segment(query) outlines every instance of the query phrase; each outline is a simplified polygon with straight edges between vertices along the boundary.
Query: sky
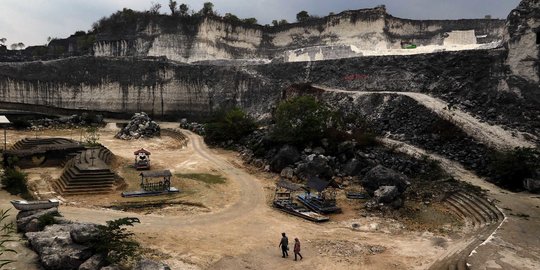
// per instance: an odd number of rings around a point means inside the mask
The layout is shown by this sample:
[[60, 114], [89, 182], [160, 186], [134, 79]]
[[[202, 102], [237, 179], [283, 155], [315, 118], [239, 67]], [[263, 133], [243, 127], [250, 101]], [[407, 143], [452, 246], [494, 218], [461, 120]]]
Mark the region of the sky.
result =
[[[262, 24], [268, 24], [275, 19], [285, 19], [291, 22], [295, 21], [296, 15], [299, 11], [306, 10], [311, 15], [324, 16], [331, 12], [338, 13], [345, 10], [371, 8], [382, 4], [386, 5], [387, 12], [396, 17], [412, 19], [443, 19], [482, 18], [488, 14], [495, 18], [506, 18], [510, 11], [518, 5], [521, 0], [213, 0], [214, 10], [220, 14], [231, 13], [241, 18], [255, 17]], [[22, 42], [27, 46], [47, 44], [47, 37], [64, 38], [79, 30], [88, 31], [91, 27], [92, 23], [125, 7], [140, 11], [147, 10], [154, 3], [162, 4], [161, 13], [170, 13], [168, 6], [169, 0], [0, 0], [0, 38], [7, 38], [6, 45]], [[186, 3], [193, 10], [200, 10], [206, 0], [175, 0], [179, 3]]]

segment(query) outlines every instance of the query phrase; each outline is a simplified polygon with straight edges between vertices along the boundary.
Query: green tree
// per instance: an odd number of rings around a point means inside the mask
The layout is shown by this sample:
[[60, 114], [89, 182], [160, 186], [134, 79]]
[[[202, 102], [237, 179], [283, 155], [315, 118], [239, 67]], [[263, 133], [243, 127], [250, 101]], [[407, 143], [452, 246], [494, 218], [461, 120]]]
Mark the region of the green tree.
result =
[[140, 223], [139, 218], [127, 217], [111, 221], [107, 221], [107, 225], [98, 225], [98, 237], [91, 244], [92, 248], [97, 252], [106, 255], [106, 261], [112, 264], [123, 262], [130, 258], [135, 257], [140, 245], [131, 237], [135, 234], [124, 228], [127, 226], [134, 226], [135, 223]]
[[4, 256], [10, 253], [14, 254], [18, 253], [16, 251], [5, 246], [7, 243], [17, 241], [12, 238], [15, 232], [15, 225], [11, 222], [7, 222], [8, 215], [9, 209], [5, 210], [1, 209], [0, 212], [0, 269], [9, 264], [15, 262], [15, 260], [9, 259], [4, 258]]
[[173, 15], [173, 16], [177, 14], [176, 11], [177, 13], [177, 2], [172, 0], [169, 0], [169, 4], [168, 5], [171, 11], [171, 15]]
[[288, 21], [284, 19], [280, 20], [273, 20], [272, 23], [273, 26], [276, 26], [288, 24]]
[[187, 5], [183, 3], [179, 7], [179, 14], [182, 16], [188, 16], [189, 9], [188, 5]]
[[214, 13], [214, 9], [213, 11], [214, 5], [214, 4], [210, 2], [206, 2], [203, 4], [203, 8], [202, 8], [199, 13], [204, 16], [211, 15], [215, 14]]
[[302, 11], [298, 13], [297, 12], [296, 18], [298, 22], [301, 22], [309, 20], [310, 16], [307, 11]]
[[88, 146], [99, 146], [100, 144], [99, 142], [100, 136], [98, 132], [98, 128], [96, 127], [89, 127], [86, 129], [85, 142]]
[[256, 18], [246, 18], [241, 21], [247, 24], [257, 24], [257, 22], [258, 22]]
[[253, 119], [239, 108], [235, 108], [223, 113], [217, 113], [213, 120], [205, 125], [205, 132], [206, 134], [205, 139], [209, 142], [225, 142], [231, 140], [236, 141], [249, 134], [254, 131], [257, 127]]
[[276, 140], [291, 143], [300, 143], [312, 141], [321, 138], [326, 130], [330, 125], [332, 121], [332, 112], [325, 106], [316, 101], [312, 96], [300, 96], [280, 103], [277, 108], [274, 117], [275, 125], [271, 136]]
[[226, 13], [224, 16], [225, 19], [230, 21], [233, 22], [241, 22], [241, 20], [235, 15], [231, 13]]

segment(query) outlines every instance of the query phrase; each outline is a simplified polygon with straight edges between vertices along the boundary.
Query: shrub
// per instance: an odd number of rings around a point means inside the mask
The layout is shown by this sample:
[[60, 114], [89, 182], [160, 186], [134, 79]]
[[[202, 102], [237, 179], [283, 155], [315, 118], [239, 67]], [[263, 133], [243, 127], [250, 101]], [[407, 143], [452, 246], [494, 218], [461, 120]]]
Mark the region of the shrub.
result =
[[107, 221], [107, 225], [98, 225], [98, 230], [99, 230], [97, 239], [91, 243], [92, 248], [97, 252], [106, 255], [106, 259], [108, 263], [113, 264], [124, 262], [128, 259], [136, 256], [137, 250], [139, 249], [139, 245], [136, 241], [132, 239], [133, 233], [128, 231], [124, 226], [134, 226], [134, 223], [140, 223], [139, 218], [133, 218], [127, 217], [109, 221]]
[[7, 168], [4, 173], [4, 174], [1, 178], [1, 182], [4, 186], [4, 189], [8, 191], [11, 194], [15, 195], [20, 194], [24, 197], [29, 196], [27, 184], [27, 175], [22, 172], [12, 168]]
[[252, 118], [239, 108], [235, 108], [223, 113], [218, 113], [211, 122], [205, 125], [205, 132], [206, 134], [205, 139], [209, 142], [225, 142], [231, 140], [236, 141], [256, 130], [257, 126]]
[[515, 148], [514, 150], [505, 152], [493, 152], [490, 156], [490, 161], [488, 165], [489, 174], [498, 185], [514, 190], [519, 190], [523, 188], [522, 184], [524, 179], [534, 177], [536, 173], [536, 169], [540, 167], [540, 154], [538, 150], [533, 148]]
[[41, 230], [42, 230], [47, 226], [55, 224], [57, 224], [57, 222], [55, 219], [55, 217], [59, 217], [61, 215], [58, 213], [50, 213], [42, 215], [38, 218], [40, 229]]
[[306, 143], [317, 139], [321, 139], [324, 133], [331, 123], [333, 118], [330, 110], [325, 106], [316, 101], [312, 96], [301, 96], [281, 102], [277, 108], [274, 117], [275, 125], [271, 136], [277, 141], [288, 143]]
[[5, 222], [9, 215], [9, 209], [5, 210], [1, 209], [0, 212], [0, 269], [9, 264], [15, 262], [14, 260], [10, 259], [6, 259], [2, 258], [4, 254], [11, 253], [15, 254], [18, 253], [14, 250], [6, 247], [6, 243], [16, 241], [12, 237], [15, 232], [15, 225], [11, 222]]

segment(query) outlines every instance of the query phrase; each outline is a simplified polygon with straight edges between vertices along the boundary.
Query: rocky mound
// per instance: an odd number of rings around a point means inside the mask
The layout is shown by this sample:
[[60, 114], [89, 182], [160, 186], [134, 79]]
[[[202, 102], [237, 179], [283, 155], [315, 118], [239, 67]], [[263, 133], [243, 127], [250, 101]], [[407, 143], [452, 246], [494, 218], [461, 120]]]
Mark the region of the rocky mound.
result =
[[[69, 270], [73, 269], [88, 270], [100, 270], [122, 269], [114, 264], [109, 264], [106, 259], [106, 254], [98, 253], [92, 244], [100, 237], [98, 225], [89, 223], [80, 223], [72, 222], [60, 216], [57, 208], [42, 210], [22, 211], [18, 213], [16, 222], [18, 231], [25, 234], [24, 235], [28, 240], [29, 247], [37, 253], [40, 259], [41, 266], [45, 269]], [[142, 258], [135, 261], [132, 269], [142, 270], [151, 269], [165, 270], [170, 268], [166, 264]]]
[[143, 138], [149, 138], [157, 136], [160, 136], [160, 126], [149, 117], [144, 111], [140, 113], [135, 113], [132, 117], [130, 121], [119, 133], [115, 135], [115, 138], [126, 140], [136, 139]]

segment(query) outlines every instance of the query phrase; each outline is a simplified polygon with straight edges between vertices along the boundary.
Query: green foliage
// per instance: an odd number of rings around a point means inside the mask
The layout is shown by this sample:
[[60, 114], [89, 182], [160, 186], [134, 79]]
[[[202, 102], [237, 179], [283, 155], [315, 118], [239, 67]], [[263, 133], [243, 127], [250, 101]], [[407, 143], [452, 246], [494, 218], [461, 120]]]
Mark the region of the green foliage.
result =
[[214, 119], [205, 125], [205, 132], [206, 134], [205, 139], [209, 142], [225, 142], [231, 140], [236, 141], [256, 130], [257, 126], [252, 118], [239, 108], [235, 108], [223, 113], [219, 113], [214, 116]]
[[13, 168], [6, 168], [3, 175], [2, 174], [1, 181], [2, 185], [4, 185], [4, 189], [8, 191], [11, 194], [15, 195], [20, 194], [24, 197], [28, 197], [29, 195], [27, 184], [27, 175], [24, 173]]
[[187, 174], [177, 173], [179, 174], [175, 174], [175, 176], [183, 178], [186, 178], [194, 180], [203, 182], [207, 184], [222, 184], [226, 182], [226, 178], [220, 175], [211, 174], [203, 173], [195, 173]]
[[491, 161], [488, 166], [491, 175], [498, 185], [514, 190], [518, 190], [522, 188], [523, 179], [534, 177], [536, 169], [540, 168], [540, 153], [537, 149], [531, 148], [524, 148], [518, 147], [511, 151], [501, 152], [495, 152], [491, 153], [490, 158]]
[[288, 21], [284, 19], [280, 20], [273, 20], [272, 23], [273, 26], [278, 26], [288, 24]]
[[231, 22], [238, 22], [236, 23], [243, 21], [241, 20], [235, 15], [230, 13], [226, 13], [224, 16], [224, 20], [225, 19]]
[[253, 18], [246, 18], [242, 20], [242, 22], [248, 24], [253, 24], [251, 25], [257, 24], [258, 20], [257, 22], [257, 19], [252, 17]]
[[100, 135], [99, 135], [97, 127], [88, 127], [86, 130], [85, 141], [86, 145], [91, 146], [98, 146], [100, 145], [99, 141]]
[[134, 226], [135, 223], [141, 223], [138, 218], [127, 217], [109, 221], [107, 221], [107, 225], [98, 225], [98, 229], [99, 231], [97, 239], [91, 243], [92, 248], [99, 253], [105, 254], [107, 262], [113, 264], [123, 262], [130, 258], [136, 256], [137, 251], [139, 248], [139, 244], [131, 238], [134, 234], [126, 229], [125, 226]]
[[[88, 53], [91, 52], [93, 45], [96, 39], [94, 34], [84, 34], [82, 35], [78, 35], [76, 40], [77, 42], [77, 46], [78, 50], [84, 54], [84, 53]], [[77, 35], [77, 34], [78, 33], [74, 34]]]
[[188, 16], [189, 8], [186, 4], [182, 4], [179, 6], [179, 10], [180, 16]]
[[274, 117], [275, 125], [271, 136], [277, 141], [288, 143], [298, 143], [309, 142], [321, 138], [326, 130], [330, 125], [334, 116], [329, 109], [325, 106], [316, 101], [312, 96], [300, 96], [280, 103], [277, 108]]
[[296, 18], [298, 22], [302, 22], [306, 21], [310, 19], [310, 16], [307, 11], [302, 11], [298, 13], [297, 12]]
[[213, 9], [214, 8], [214, 4], [210, 2], [206, 2], [203, 4], [203, 8], [199, 11], [199, 15], [200, 14], [204, 16], [211, 15], [215, 15], [215, 13]]
[[5, 259], [4, 256], [10, 253], [14, 254], [18, 253], [14, 250], [6, 247], [6, 243], [17, 241], [12, 238], [15, 232], [15, 225], [11, 222], [6, 222], [9, 215], [9, 209], [5, 210], [1, 209], [0, 212], [0, 269], [4, 268], [8, 264], [15, 262], [15, 260], [9, 259]]
[[50, 213], [40, 216], [38, 219], [40, 227], [40, 230], [43, 230], [45, 227], [50, 225], [57, 224], [57, 220], [56, 222], [55, 218], [56, 217], [62, 216], [58, 213]]

